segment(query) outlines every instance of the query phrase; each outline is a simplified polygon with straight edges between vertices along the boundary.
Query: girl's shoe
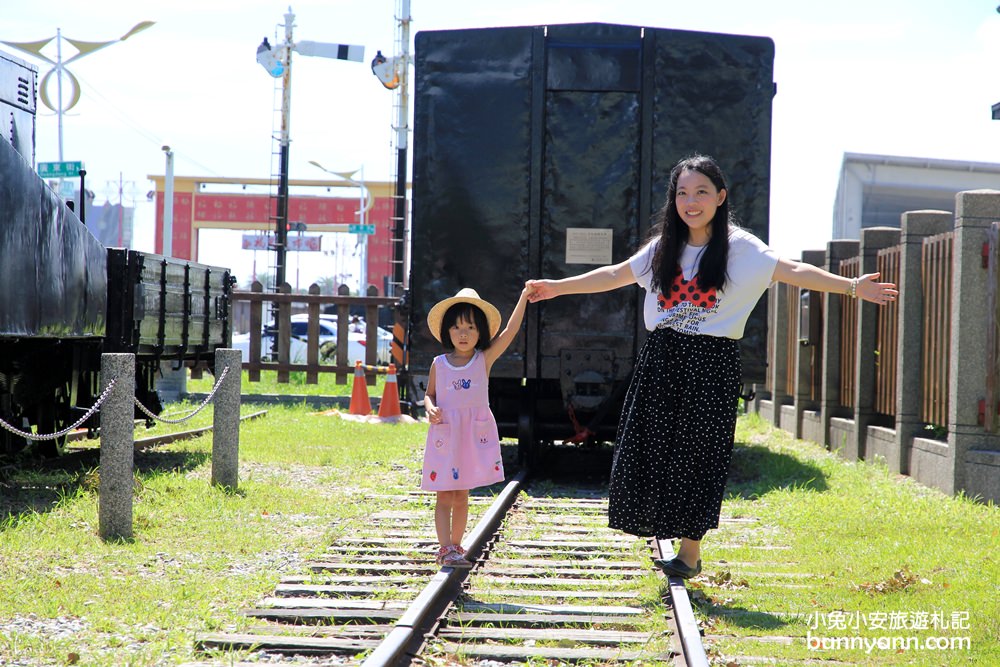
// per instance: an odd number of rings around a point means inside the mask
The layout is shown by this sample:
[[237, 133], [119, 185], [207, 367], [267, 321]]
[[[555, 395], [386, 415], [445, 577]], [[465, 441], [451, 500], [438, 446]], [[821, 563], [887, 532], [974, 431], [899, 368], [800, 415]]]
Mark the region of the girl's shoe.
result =
[[[439, 550], [439, 556], [441, 560], [440, 565], [447, 567], [451, 567], [461, 569], [468, 569], [472, 567], [472, 563], [464, 558], [459, 551], [461, 547], [457, 545], [450, 545]], [[442, 556], [442, 551], [444, 552]]]
[[445, 566], [445, 557], [451, 553], [452, 546], [441, 546], [437, 552], [435, 559], [435, 563], [440, 566]]

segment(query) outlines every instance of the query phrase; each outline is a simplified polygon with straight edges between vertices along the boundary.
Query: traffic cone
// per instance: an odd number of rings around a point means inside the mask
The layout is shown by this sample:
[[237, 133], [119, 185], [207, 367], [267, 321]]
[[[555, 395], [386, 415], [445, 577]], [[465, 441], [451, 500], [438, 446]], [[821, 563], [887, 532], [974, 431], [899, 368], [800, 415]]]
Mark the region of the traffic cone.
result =
[[392, 417], [401, 415], [395, 365], [390, 362], [388, 369], [383, 393], [378, 412], [378, 417]]
[[362, 363], [359, 359], [356, 363], [353, 384], [349, 413], [357, 415], [369, 415], [371, 412], [371, 406], [368, 394], [365, 375], [362, 367]]

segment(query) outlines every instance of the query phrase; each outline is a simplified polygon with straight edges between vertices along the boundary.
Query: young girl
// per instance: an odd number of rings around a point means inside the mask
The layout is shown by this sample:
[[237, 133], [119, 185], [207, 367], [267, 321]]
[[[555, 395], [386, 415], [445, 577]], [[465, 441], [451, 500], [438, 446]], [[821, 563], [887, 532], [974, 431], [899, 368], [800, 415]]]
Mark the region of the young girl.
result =
[[424, 404], [430, 427], [425, 446], [421, 489], [436, 491], [435, 524], [440, 547], [436, 557], [436, 564], [467, 569], [472, 565], [465, 557], [461, 544], [468, 518], [469, 489], [504, 481], [497, 426], [488, 404], [488, 375], [493, 364], [506, 350], [519, 330], [527, 301], [527, 292], [523, 290], [504, 330], [497, 335], [501, 321], [500, 313], [493, 305], [481, 299], [475, 290], [465, 287], [454, 296], [438, 303], [430, 310], [427, 320], [432, 335], [443, 344], [446, 354], [439, 355], [432, 361]]
[[681, 539], [676, 559], [655, 562], [666, 574], [688, 578], [701, 572], [701, 541], [708, 530], [717, 528], [734, 441], [741, 372], [738, 344], [751, 311], [771, 282], [780, 281], [807, 289], [844, 294], [883, 305], [897, 298], [895, 284], [877, 282], [878, 273], [850, 279], [798, 261], [781, 258], [760, 240], [735, 225], [729, 210], [727, 185], [717, 162], [705, 156], [694, 156], [680, 161], [672, 170], [665, 203], [656, 220], [651, 240], [626, 261], [560, 280], [527, 281], [531, 302], [572, 294], [603, 292], [637, 283], [646, 290], [643, 319], [650, 332], [638, 356], [619, 425], [609, 490], [609, 526], [635, 535]]

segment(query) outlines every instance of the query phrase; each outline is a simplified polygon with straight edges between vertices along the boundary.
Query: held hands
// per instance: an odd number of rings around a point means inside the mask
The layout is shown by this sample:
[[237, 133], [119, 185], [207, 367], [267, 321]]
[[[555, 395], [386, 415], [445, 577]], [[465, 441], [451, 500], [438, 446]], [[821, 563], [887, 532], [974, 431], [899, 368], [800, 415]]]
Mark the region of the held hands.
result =
[[880, 273], [864, 274], [857, 279], [854, 296], [860, 299], [882, 305], [895, 301], [899, 293], [897, 287], [894, 283], [884, 283], [876, 282], [876, 279], [880, 277]]
[[552, 280], [530, 280], [526, 281], [525, 285], [528, 301], [532, 303], [553, 298], [558, 295]]

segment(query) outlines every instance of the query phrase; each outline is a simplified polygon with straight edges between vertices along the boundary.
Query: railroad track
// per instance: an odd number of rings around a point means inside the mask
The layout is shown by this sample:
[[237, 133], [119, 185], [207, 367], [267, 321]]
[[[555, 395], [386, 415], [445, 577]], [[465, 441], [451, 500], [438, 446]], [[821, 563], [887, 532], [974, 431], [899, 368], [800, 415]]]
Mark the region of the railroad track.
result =
[[[650, 558], [671, 555], [669, 544], [632, 537], [606, 528], [606, 498], [599, 493], [539, 484], [526, 489], [519, 475], [494, 499], [472, 496], [469, 522], [475, 525], [464, 543], [475, 566], [471, 572], [437, 567], [432, 560], [437, 547], [432, 520], [433, 494], [410, 493], [389, 499], [393, 510], [372, 515], [362, 534], [345, 535], [336, 540], [321, 559], [310, 564], [310, 575], [285, 578], [257, 608], [245, 610], [247, 628], [196, 636], [196, 647], [203, 652], [255, 651], [270, 664], [280, 664], [281, 656], [312, 656], [316, 665], [362, 664], [366, 667], [409, 664], [417, 654], [425, 661], [504, 664], [546, 661], [558, 663], [708, 665], [682, 580], [663, 578]], [[201, 662], [188, 665], [237, 664], [229, 655], [224, 663]]]

